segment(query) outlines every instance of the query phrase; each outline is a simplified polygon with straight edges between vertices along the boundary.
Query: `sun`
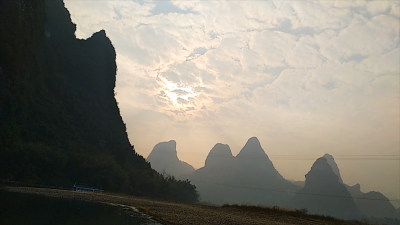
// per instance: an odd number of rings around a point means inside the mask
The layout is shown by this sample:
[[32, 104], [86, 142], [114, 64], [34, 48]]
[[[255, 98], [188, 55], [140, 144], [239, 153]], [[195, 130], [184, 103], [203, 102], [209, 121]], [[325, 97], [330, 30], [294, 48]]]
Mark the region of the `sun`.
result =
[[170, 107], [169, 111], [175, 113], [187, 113], [195, 110], [196, 102], [196, 98], [199, 94], [195, 92], [193, 87], [187, 86], [170, 81], [164, 78], [160, 78], [161, 83], [162, 87], [163, 99], [167, 102]]

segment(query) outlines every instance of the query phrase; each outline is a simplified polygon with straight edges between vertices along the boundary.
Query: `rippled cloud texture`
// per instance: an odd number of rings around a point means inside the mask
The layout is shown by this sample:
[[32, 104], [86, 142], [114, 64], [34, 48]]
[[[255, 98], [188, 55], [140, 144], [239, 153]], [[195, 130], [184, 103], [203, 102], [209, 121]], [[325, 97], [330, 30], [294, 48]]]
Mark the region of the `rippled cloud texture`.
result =
[[302, 180], [315, 159], [325, 153], [331, 153], [336, 157], [345, 182], [350, 184], [361, 183], [364, 190], [376, 189], [399, 198], [400, 183], [399, 142], [399, 91], [400, 57], [399, 42], [400, 6], [397, 1], [187, 1], [116, 1], [66, 0], [66, 4], [77, 27], [77, 38], [88, 38], [94, 32], [104, 28], [116, 48], [118, 71], [116, 89], [118, 102], [131, 139], [138, 153], [147, 156], [156, 143], [173, 139], [177, 140], [179, 157], [198, 168], [202, 166], [209, 150], [218, 142], [229, 144], [236, 155], [249, 137], [257, 136], [279, 171], [287, 178]]

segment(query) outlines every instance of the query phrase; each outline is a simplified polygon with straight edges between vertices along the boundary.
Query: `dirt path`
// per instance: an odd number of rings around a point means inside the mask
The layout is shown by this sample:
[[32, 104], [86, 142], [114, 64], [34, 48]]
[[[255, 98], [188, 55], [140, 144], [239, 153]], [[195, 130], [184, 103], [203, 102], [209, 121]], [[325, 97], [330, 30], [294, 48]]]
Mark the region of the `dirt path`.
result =
[[2, 189], [6, 191], [42, 195], [55, 198], [80, 200], [96, 202], [102, 202], [114, 204], [121, 204], [133, 207], [150, 216], [155, 220], [161, 223], [178, 225], [197, 224], [202, 225], [209, 224], [228, 225], [235, 224], [290, 225], [340, 225], [344, 224], [353, 225], [360, 225], [360, 222], [346, 221], [339, 220], [318, 216], [313, 216], [307, 215], [297, 212], [258, 207], [234, 207], [236, 206], [222, 207], [210, 206], [198, 204], [190, 204], [167, 202], [120, 194], [110, 193], [99, 193], [52, 189], [25, 187], [3, 187]]

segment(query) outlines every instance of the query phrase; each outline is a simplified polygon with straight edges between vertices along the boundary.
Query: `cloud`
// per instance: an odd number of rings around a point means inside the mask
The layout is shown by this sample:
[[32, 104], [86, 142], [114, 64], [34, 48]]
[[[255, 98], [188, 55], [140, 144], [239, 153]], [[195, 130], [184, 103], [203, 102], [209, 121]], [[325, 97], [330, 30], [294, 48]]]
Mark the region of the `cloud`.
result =
[[[105, 29], [116, 49], [118, 70], [116, 92], [122, 115], [128, 127], [128, 132], [138, 151], [146, 154], [157, 141], [176, 139], [184, 151], [197, 152], [192, 156], [188, 153], [183, 154], [186, 160], [198, 167], [204, 162], [199, 161], [215, 143], [225, 141], [237, 152], [246, 138], [255, 135], [269, 143], [273, 151], [283, 150], [288, 154], [323, 154], [327, 151], [340, 154], [397, 154], [399, 147], [399, 128], [400, 20], [400, 3], [392, 1], [173, 1], [91, 1], [66, 0], [66, 4], [77, 27], [76, 35], [81, 38], [89, 37], [95, 31]], [[295, 172], [282, 172], [294, 179], [302, 179], [309, 168], [305, 166]], [[355, 182], [364, 182], [372, 187], [374, 182], [370, 180], [357, 181], [356, 177], [362, 172], [347, 167], [353, 174], [347, 178]], [[388, 183], [386, 191], [399, 189]], [[284, 163], [277, 166], [285, 171]], [[394, 177], [393, 173], [387, 172], [387, 177]]]
[[192, 13], [190, 10], [186, 9], [182, 9], [176, 6], [170, 1], [155, 1], [155, 6], [151, 11], [152, 15], [167, 14], [171, 13], [184, 14]]

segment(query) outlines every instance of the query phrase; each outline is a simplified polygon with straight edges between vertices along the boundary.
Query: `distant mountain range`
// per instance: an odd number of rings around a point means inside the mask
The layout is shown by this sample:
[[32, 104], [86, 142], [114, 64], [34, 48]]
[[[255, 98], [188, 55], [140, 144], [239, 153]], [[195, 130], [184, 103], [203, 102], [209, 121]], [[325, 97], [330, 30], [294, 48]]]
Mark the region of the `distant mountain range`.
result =
[[186, 163], [178, 160], [175, 141], [163, 142], [156, 145], [147, 159], [155, 170], [184, 179], [189, 178], [195, 184], [200, 195], [201, 201], [213, 204], [240, 204], [277, 206], [295, 209], [305, 209], [310, 213], [327, 215], [347, 219], [374, 218], [400, 218], [399, 213], [382, 193], [372, 191], [367, 193], [361, 192], [359, 183], [353, 186], [344, 184], [338, 167], [332, 155], [326, 154], [315, 161], [310, 170], [305, 176], [305, 181], [288, 181], [277, 171], [256, 137], [251, 137], [236, 157], [233, 155], [229, 145], [218, 143], [211, 149], [206, 159], [204, 167], [195, 170]]
[[385, 197], [381, 192], [372, 191], [365, 193], [361, 192], [359, 183], [355, 185], [351, 186], [346, 185], [346, 186], [358, 207], [363, 215], [367, 216], [380, 217], [384, 218], [386, 217], [390, 218], [394, 218], [398, 216], [395, 208], [390, 202], [387, 197]]
[[224, 203], [239, 204], [251, 204], [278, 205], [284, 207], [290, 207], [290, 198], [292, 197], [290, 193], [295, 191], [298, 188], [290, 182], [284, 179], [274, 167], [272, 163], [262, 148], [257, 138], [254, 137], [249, 139], [238, 155], [234, 158], [228, 145], [218, 144], [214, 146], [207, 157], [205, 166], [195, 171], [191, 179], [192, 183], [195, 184], [203, 201], [222, 204]]

